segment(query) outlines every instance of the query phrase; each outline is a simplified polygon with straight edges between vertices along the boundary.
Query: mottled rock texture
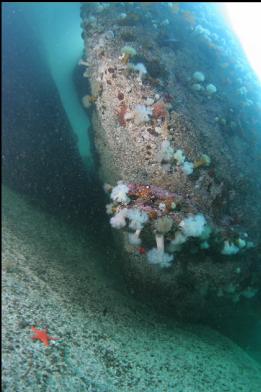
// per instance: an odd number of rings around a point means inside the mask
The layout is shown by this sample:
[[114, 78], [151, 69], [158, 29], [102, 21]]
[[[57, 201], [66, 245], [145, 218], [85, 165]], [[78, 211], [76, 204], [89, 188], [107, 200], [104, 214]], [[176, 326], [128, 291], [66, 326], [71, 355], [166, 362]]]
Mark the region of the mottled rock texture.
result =
[[[210, 251], [194, 253], [192, 248], [175, 255], [175, 261], [169, 270], [163, 271], [147, 264], [146, 256], [128, 244], [127, 233], [119, 231], [115, 232], [115, 244], [122, 252], [122, 258], [129, 284], [136, 290], [170, 304], [177, 314], [194, 318], [201, 317], [208, 308], [211, 297], [218, 302], [237, 301], [241, 292], [250, 287], [258, 288], [260, 284], [260, 226], [261, 222], [260, 201], [261, 197], [260, 166], [260, 104], [260, 87], [244, 60], [241, 50], [230, 31], [225, 27], [214, 6], [209, 8], [205, 5], [186, 3], [171, 8], [168, 4], [132, 3], [100, 5], [83, 3], [81, 13], [85, 49], [84, 60], [88, 62], [85, 73], [91, 84], [93, 105], [89, 108], [99, 163], [99, 174], [103, 182], [113, 185], [120, 181], [160, 186], [187, 199], [215, 225], [248, 233], [249, 239], [255, 243], [255, 248], [232, 257], [215, 254]], [[158, 158], [163, 140], [169, 140], [175, 149], [182, 149], [190, 162], [197, 162], [203, 153], [211, 157], [211, 166], [196, 168], [192, 175], [186, 176], [178, 166], [174, 170]], [[153, 111], [148, 121], [141, 122], [137, 112], [137, 104]], [[199, 92], [193, 88], [195, 71], [203, 72], [205, 79]], [[148, 73], [141, 77], [133, 69], [132, 63], [136, 64], [143, 63]], [[135, 48], [136, 55], [122, 55], [121, 49], [126, 45]], [[206, 88], [209, 83], [217, 87], [217, 91], [210, 96]], [[241, 85], [247, 85], [248, 97], [240, 93]], [[145, 245], [152, 243], [152, 236]]]

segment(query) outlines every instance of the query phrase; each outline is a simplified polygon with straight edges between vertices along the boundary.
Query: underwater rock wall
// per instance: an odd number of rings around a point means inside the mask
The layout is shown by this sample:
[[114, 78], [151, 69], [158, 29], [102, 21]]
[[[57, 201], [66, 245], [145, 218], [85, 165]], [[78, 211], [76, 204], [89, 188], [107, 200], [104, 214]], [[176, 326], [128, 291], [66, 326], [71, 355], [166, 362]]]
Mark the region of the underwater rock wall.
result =
[[99, 174], [112, 202], [107, 207], [107, 212], [112, 215], [110, 222], [115, 229], [115, 242], [121, 251], [129, 286], [134, 290], [172, 305], [177, 314], [194, 319], [203, 315], [211, 298], [221, 303], [230, 300], [235, 302], [257, 295], [260, 282], [260, 233], [261, 213], [259, 203], [261, 196], [261, 185], [259, 173], [261, 117], [260, 86], [247, 64], [239, 46], [231, 33], [224, 25], [216, 9], [200, 3], [82, 3], [81, 13], [85, 53], [81, 62], [86, 68], [83, 75], [90, 80], [92, 93], [83, 98], [83, 104], [91, 116], [99, 162]]

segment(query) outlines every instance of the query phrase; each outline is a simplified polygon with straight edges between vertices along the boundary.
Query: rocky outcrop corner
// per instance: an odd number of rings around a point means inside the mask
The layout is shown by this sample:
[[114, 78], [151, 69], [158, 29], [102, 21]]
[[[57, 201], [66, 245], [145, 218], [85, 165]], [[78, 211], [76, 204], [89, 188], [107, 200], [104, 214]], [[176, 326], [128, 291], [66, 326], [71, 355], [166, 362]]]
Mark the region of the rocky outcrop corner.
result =
[[[260, 115], [258, 109], [257, 82], [253, 74], [246, 80], [248, 67], [237, 43], [217, 12], [213, 13], [207, 6], [182, 3], [178, 5], [142, 3], [83, 3], [81, 11], [85, 53], [81, 62], [86, 68], [84, 74], [91, 84], [91, 93], [82, 100], [91, 117], [94, 137], [99, 161], [99, 174], [108, 193], [108, 211], [115, 234], [115, 244], [119, 248], [129, 284], [134, 290], [163, 299], [180, 315], [195, 318], [204, 314], [210, 299], [222, 302], [251, 298], [257, 295], [260, 281], [257, 265], [260, 261], [260, 228], [261, 216], [259, 204], [261, 189], [258, 174], [258, 148], [254, 131], [261, 128]], [[241, 83], [237, 82], [239, 65], [234, 62], [235, 54], [242, 69]], [[240, 94], [247, 82], [249, 95]], [[246, 165], [242, 157], [249, 156], [251, 148], [251, 158]]]

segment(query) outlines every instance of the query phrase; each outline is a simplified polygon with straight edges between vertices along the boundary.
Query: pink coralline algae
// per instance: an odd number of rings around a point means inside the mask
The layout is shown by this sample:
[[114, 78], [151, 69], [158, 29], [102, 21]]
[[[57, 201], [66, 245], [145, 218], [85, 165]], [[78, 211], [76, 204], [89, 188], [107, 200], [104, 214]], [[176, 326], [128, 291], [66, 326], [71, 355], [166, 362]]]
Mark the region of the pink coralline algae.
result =
[[[146, 185], [131, 183], [127, 184], [129, 189], [128, 194], [131, 200], [131, 201], [128, 207], [135, 207], [149, 214], [149, 218], [153, 220], [160, 216], [165, 215], [166, 213], [170, 214], [173, 209], [173, 206], [181, 202], [181, 197], [176, 194], [164, 189], [157, 186], [151, 185]], [[162, 207], [164, 204], [164, 212]]]
[[130, 183], [128, 185], [129, 190], [129, 194], [138, 195], [142, 196], [147, 195], [153, 196], [159, 199], [174, 198], [178, 196], [176, 194], [157, 186], [151, 185], [146, 185]]

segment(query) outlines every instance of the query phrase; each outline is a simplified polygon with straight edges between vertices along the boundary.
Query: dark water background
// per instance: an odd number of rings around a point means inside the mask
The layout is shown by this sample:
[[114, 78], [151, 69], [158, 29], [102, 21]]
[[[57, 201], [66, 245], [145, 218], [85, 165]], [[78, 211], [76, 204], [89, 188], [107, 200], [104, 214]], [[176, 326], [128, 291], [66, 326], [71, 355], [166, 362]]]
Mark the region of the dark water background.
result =
[[[105, 202], [101, 184], [91, 163], [96, 157], [92, 156], [93, 146], [91, 130], [88, 131], [88, 119], [77, 114], [82, 110], [80, 98], [88, 92], [87, 81], [81, 77], [81, 69], [76, 65], [82, 53], [63, 51], [65, 56], [62, 63], [55, 58], [60, 56], [60, 50], [46, 50], [46, 41], [52, 48], [57, 40], [62, 46], [62, 39], [67, 40], [68, 20], [80, 27], [80, 3], [59, 4], [59, 16], [54, 30], [50, 32], [54, 10], [57, 12], [57, 4], [49, 3], [8, 3], [3, 6], [3, 73], [2, 77], [3, 87], [3, 146], [2, 151], [3, 177], [4, 183], [17, 192], [29, 196], [37, 208], [43, 208], [69, 222], [78, 230], [86, 230], [86, 235], [91, 232], [98, 234], [97, 241], [108, 243], [112, 242], [110, 231], [104, 211]], [[209, 324], [234, 340], [261, 362], [261, 338], [260, 303], [253, 306], [246, 301], [238, 310], [237, 317], [232, 320], [229, 316], [229, 303], [226, 314], [220, 315], [214, 320], [204, 320]], [[77, 134], [77, 124], [72, 119], [76, 114], [81, 127], [85, 119], [88, 138], [86, 146], [86, 155], [82, 155]], [[57, 78], [62, 67], [66, 67], [66, 61], [70, 64], [76, 64], [68, 72], [62, 83], [69, 83], [61, 89], [61, 83]], [[65, 108], [66, 96], [78, 96], [78, 108], [76, 103], [72, 104], [74, 113], [68, 113], [69, 108]], [[83, 42], [79, 33], [77, 45], [83, 48]]]

